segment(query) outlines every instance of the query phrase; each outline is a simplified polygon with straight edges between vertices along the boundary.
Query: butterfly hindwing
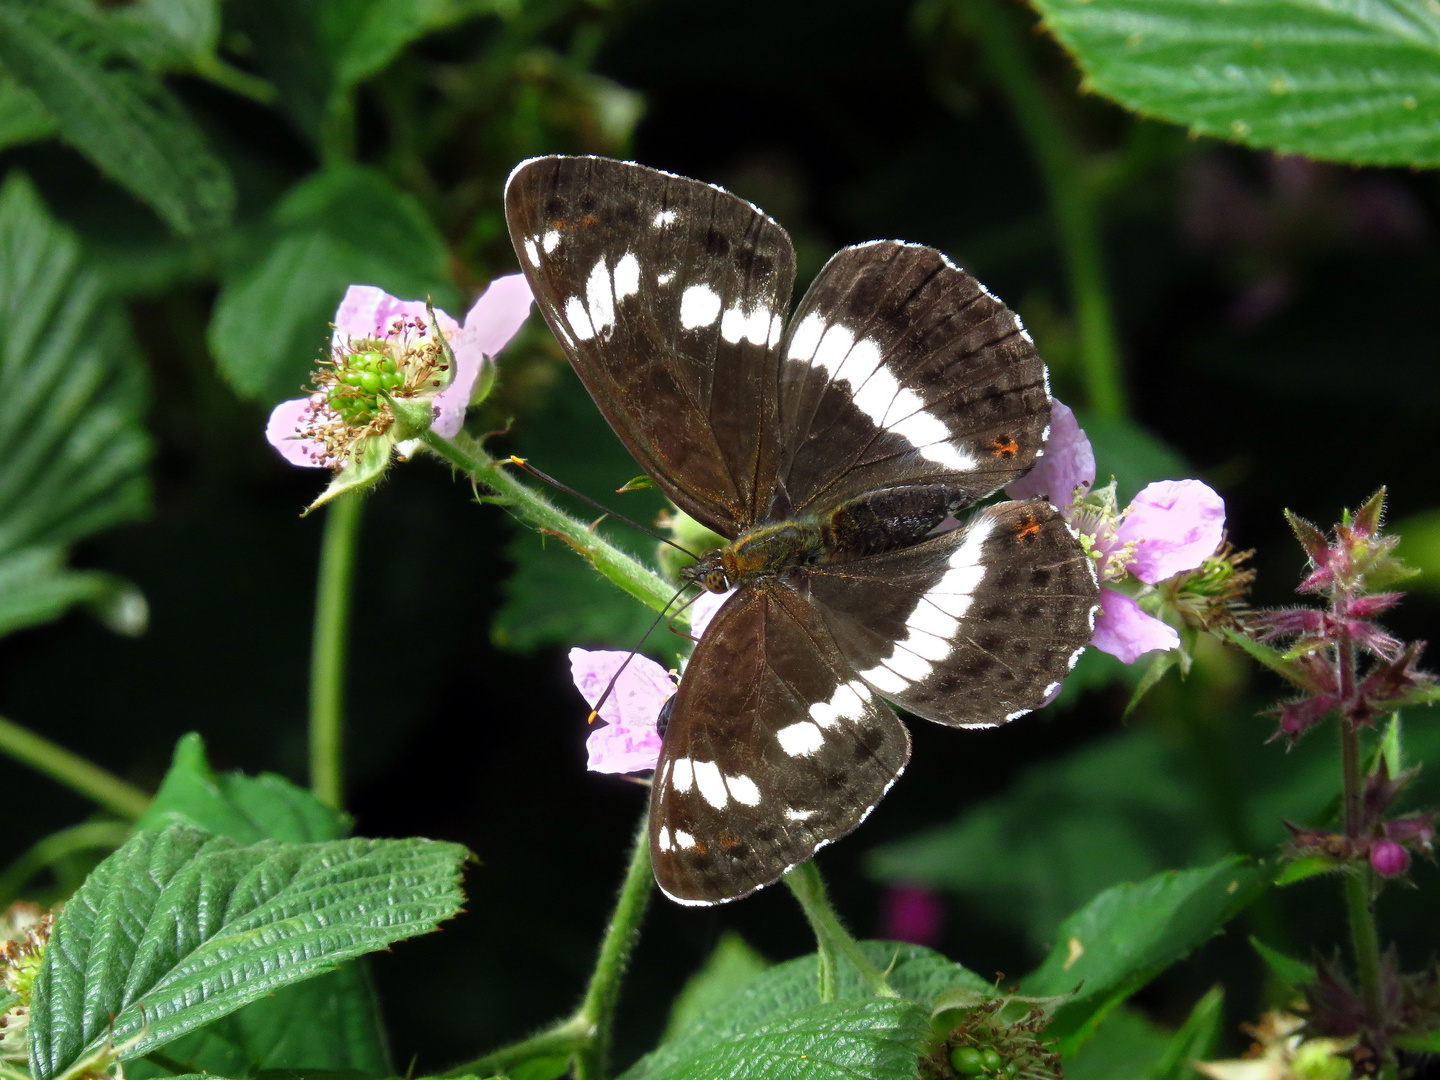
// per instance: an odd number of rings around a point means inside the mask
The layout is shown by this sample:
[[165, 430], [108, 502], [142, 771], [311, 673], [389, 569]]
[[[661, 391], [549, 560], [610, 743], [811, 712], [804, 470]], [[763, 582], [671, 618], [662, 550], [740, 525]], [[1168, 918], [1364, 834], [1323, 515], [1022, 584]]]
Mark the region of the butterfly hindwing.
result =
[[1034, 462], [1050, 420], [1045, 368], [1016, 315], [978, 282], [931, 247], [879, 240], [840, 251], [823, 267], [791, 320], [782, 347], [780, 423], [783, 452], [778, 475], [795, 510], [827, 508], [865, 492], [903, 484], [940, 483], [955, 490], [959, 505], [984, 497], [1023, 473]]
[[774, 476], [778, 347], [793, 288], [795, 265], [790, 239], [780, 226], [749, 203], [714, 186], [629, 163], [590, 157], [543, 157], [520, 164], [511, 175], [504, 199], [511, 236], [540, 308], [602, 412], [637, 460], [677, 505], [711, 528], [731, 538], [768, 509], [769, 487], [759, 491], [756, 478]]
[[695, 651], [677, 692], [652, 788], [651, 847], [657, 881], [669, 896], [684, 903], [707, 904], [740, 898], [778, 879], [787, 869], [809, 858], [818, 847], [854, 830], [902, 771], [909, 756], [909, 735], [896, 715], [854, 672], [836, 650], [812, 606], [787, 586], [764, 585], [740, 588], [714, 618]]
[[952, 726], [994, 726], [1041, 706], [1058, 688], [1091, 635], [1098, 588], [1092, 563], [1075, 541], [1059, 512], [1044, 502], [1002, 502], [978, 512], [965, 526], [907, 548], [816, 568], [809, 578], [810, 594], [841, 652], [867, 683], [885, 697], [921, 717]]

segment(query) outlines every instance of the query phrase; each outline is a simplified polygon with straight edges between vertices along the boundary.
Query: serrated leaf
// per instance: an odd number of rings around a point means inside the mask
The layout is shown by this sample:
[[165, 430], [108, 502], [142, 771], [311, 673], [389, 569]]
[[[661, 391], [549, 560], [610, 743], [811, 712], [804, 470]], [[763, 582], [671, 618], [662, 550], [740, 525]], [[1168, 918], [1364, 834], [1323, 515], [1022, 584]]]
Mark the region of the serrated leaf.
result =
[[1088, 1038], [1105, 1014], [1163, 970], [1218, 933], [1229, 919], [1251, 902], [1269, 885], [1271, 874], [1267, 867], [1239, 857], [1229, 857], [1207, 867], [1162, 873], [1144, 881], [1109, 888], [1061, 924], [1054, 949], [1040, 967], [1020, 981], [1020, 992], [1042, 996], [1077, 991], [1075, 1000], [1061, 1009], [1050, 1030], [1062, 1037], [1062, 1045], [1075, 1045]]
[[187, 236], [215, 232], [229, 222], [236, 198], [228, 171], [179, 102], [156, 76], [132, 64], [99, 17], [57, 0], [0, 0], [0, 62], [40, 101], [58, 125], [60, 135], [110, 177], [151, 208], [175, 231]]
[[339, 839], [350, 832], [350, 819], [279, 775], [269, 774], [251, 777], [236, 772], [217, 776], [208, 763], [202, 738], [195, 732], [180, 738], [171, 764], [147, 812], [134, 824], [137, 830], [162, 829], [179, 823], [249, 844], [269, 839], [298, 843]]
[[766, 970], [770, 964], [734, 931], [726, 931], [702, 968], [689, 978], [672, 1006], [666, 1029], [660, 1040], [662, 1044], [674, 1039], [721, 1001], [742, 989]]
[[1397, 0], [1383, 5], [1344, 0], [1243, 0], [1217, 4], [1209, 0], [1035, 0], [1045, 24], [1079, 61], [1087, 86], [1142, 114], [1186, 125], [1192, 133], [1234, 139], [1251, 146], [1348, 163], [1432, 166], [1440, 164], [1440, 16], [1423, 0]]
[[[651, 1075], [648, 1070], [668, 1064], [667, 1050], [682, 1043], [700, 1045], [724, 1041], [729, 1035], [774, 1018], [807, 1010], [819, 1002], [817, 958], [812, 954], [772, 967], [695, 1018], [688, 1028], [628, 1072], [629, 1080]], [[879, 969], [887, 972], [887, 982], [899, 995], [922, 1008], [926, 1016], [945, 992], [960, 987], [989, 995], [994, 989], [977, 975], [932, 950], [909, 944], [870, 941], [860, 943], [866, 957]], [[836, 1002], [870, 1002], [875, 996], [850, 964], [839, 964], [836, 993]]]
[[865, 1001], [835, 1001], [780, 1014], [703, 1040], [687, 1039], [670, 1044], [637, 1063], [620, 1080], [750, 1080], [853, 1080], [856, 1076], [874, 1080], [913, 1080], [916, 1074], [921, 1044], [928, 1032], [928, 1014], [911, 1002], [890, 999]]
[[207, 337], [223, 376], [240, 395], [271, 403], [300, 394], [317, 362], [328, 350], [330, 322], [349, 284], [373, 284], [402, 299], [434, 298], [435, 305], [464, 320], [448, 270], [446, 245], [415, 198], [397, 191], [378, 171], [349, 165], [313, 174], [285, 195], [273, 213], [269, 228], [254, 238], [245, 262], [227, 268]]
[[1286, 659], [1284, 655], [1277, 650], [1256, 641], [1236, 630], [1226, 627], [1221, 629], [1226, 639], [1240, 648], [1264, 666], [1300, 688], [1317, 692], [1324, 689], [1316, 686], [1307, 671], [1296, 662]]
[[1285, 887], [1313, 877], [1342, 870], [1344, 866], [1343, 862], [1328, 856], [1317, 854], [1304, 856], [1287, 863], [1275, 879], [1275, 884], [1279, 887]]
[[158, 832], [140, 832], [94, 871], [62, 911], [35, 985], [30, 1032], [32, 1075], [41, 1080], [63, 1075], [108, 1045], [127, 1046], [126, 1059], [144, 1055], [275, 990], [334, 968], [341, 962], [433, 928], [460, 908], [459, 869], [467, 854], [460, 846], [423, 840], [348, 840], [295, 845], [269, 841], [247, 846], [181, 825]]
[[73, 603], [87, 603], [118, 629], [143, 629], [145, 603], [131, 587], [108, 573], [66, 570], [64, 551], [72, 543], [102, 529], [143, 516], [149, 510], [149, 487], [145, 472], [151, 447], [141, 421], [146, 404], [145, 378], [120, 307], [104, 295], [98, 276], [83, 266], [79, 244], [71, 232], [50, 218], [27, 179], [14, 173], [0, 190], [0, 459], [6, 464], [0, 471], [0, 633], [55, 618]]
[[1277, 979], [1293, 991], [1298, 991], [1300, 987], [1315, 981], [1316, 973], [1314, 966], [1286, 955], [1266, 945], [1253, 935], [1249, 939], [1251, 945]]

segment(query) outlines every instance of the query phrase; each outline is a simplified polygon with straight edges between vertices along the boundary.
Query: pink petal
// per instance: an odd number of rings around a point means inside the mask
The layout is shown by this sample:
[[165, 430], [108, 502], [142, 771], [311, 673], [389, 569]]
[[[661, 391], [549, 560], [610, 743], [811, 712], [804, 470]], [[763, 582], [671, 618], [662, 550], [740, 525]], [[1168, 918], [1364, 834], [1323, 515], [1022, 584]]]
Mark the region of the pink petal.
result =
[[1153, 482], [1140, 492], [1124, 513], [1116, 534], [1120, 543], [1135, 542], [1136, 549], [1127, 569], [1141, 580], [1151, 584], [1197, 567], [1219, 547], [1224, 530], [1225, 510], [1223, 499], [1203, 482], [1191, 480]]
[[299, 432], [304, 425], [308, 423], [316, 403], [310, 397], [283, 401], [273, 409], [266, 426], [266, 439], [291, 464], [304, 467], [325, 467], [323, 446], [314, 440], [301, 438]]
[[698, 639], [703, 636], [706, 629], [711, 621], [731, 595], [732, 591], [721, 594], [706, 591], [692, 604], [690, 610], [691, 634]]
[[1142, 611], [1135, 600], [1108, 587], [1101, 587], [1100, 592], [1100, 610], [1097, 614], [1092, 645], [1128, 663], [1132, 663], [1145, 653], [1154, 650], [1169, 650], [1179, 647], [1180, 641], [1178, 633], [1166, 623]]
[[[374, 286], [350, 285], [334, 317], [335, 330], [334, 339], [335, 346], [343, 346], [348, 337], [361, 338], [383, 337], [388, 334], [396, 319], [406, 317], [421, 319], [429, 324], [425, 300], [402, 301]], [[437, 308], [437, 320], [448, 337], [453, 339], [460, 326], [447, 314]]]
[[[624, 669], [599, 713], [606, 726], [594, 729], [587, 738], [588, 768], [592, 771], [611, 773], [629, 773], [653, 769], [658, 761], [661, 745], [657, 722], [661, 706], [676, 690], [664, 668], [644, 656], [635, 655]], [[574, 682], [584, 698], [593, 708], [629, 654], [617, 651], [596, 651], [574, 648], [569, 654]]]
[[463, 329], [449, 338], [456, 361], [456, 372], [450, 385], [433, 399], [433, 430], [442, 437], [451, 438], [459, 432], [477, 379], [484, 363], [489, 362], [514, 336], [530, 313], [532, 294], [523, 274], [515, 274], [495, 279], [473, 305], [466, 317]]
[[1062, 508], [1069, 504], [1078, 485], [1087, 488], [1093, 485], [1096, 475], [1095, 457], [1090, 442], [1071, 409], [1055, 398], [1052, 405], [1050, 430], [1043, 449], [1043, 454], [1027, 474], [1006, 486], [1005, 493], [1012, 499], [1044, 498]]

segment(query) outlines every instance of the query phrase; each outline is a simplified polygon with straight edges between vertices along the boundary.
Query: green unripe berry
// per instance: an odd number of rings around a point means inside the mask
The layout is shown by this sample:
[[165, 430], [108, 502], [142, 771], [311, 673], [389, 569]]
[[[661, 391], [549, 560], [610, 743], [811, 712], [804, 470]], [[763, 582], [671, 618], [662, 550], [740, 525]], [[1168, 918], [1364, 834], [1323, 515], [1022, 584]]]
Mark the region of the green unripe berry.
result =
[[961, 1047], [953, 1048], [950, 1056], [951, 1063], [957, 1072], [963, 1075], [978, 1075], [983, 1071], [985, 1066], [983, 1054], [976, 1047]]
[[1004, 1063], [998, 1052], [992, 1048], [988, 1048], [983, 1051], [982, 1057], [986, 1068], [993, 1071], [1000, 1069]]
[[381, 378], [379, 374], [371, 370], [367, 370], [361, 374], [361, 387], [366, 391], [373, 394], [381, 388]]

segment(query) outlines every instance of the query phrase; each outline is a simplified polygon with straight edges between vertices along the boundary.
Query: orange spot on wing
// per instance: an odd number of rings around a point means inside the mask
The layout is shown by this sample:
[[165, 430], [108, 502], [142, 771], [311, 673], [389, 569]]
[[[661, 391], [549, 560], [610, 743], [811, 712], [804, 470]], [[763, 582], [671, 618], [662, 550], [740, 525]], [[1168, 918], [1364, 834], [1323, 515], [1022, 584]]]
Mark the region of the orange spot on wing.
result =
[[992, 439], [992, 456], [999, 458], [1012, 458], [1016, 456], [1020, 447], [1013, 437], [1007, 434]]
[[1015, 531], [1016, 539], [1020, 542], [1028, 542], [1041, 533], [1041, 525], [1033, 514], [1026, 513], [1015, 525]]
[[740, 837], [732, 833], [726, 832], [720, 834], [719, 841], [722, 847], [728, 850], [740, 845], [742, 841]]
[[598, 216], [591, 214], [587, 214], [581, 219], [580, 226], [584, 228], [589, 228], [599, 223], [600, 220]]

